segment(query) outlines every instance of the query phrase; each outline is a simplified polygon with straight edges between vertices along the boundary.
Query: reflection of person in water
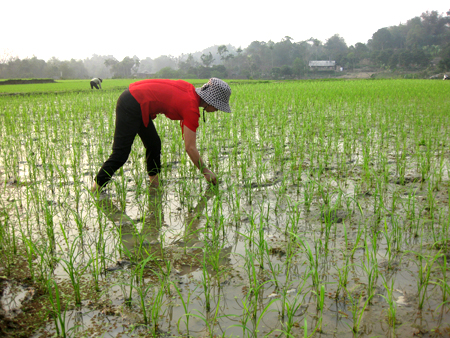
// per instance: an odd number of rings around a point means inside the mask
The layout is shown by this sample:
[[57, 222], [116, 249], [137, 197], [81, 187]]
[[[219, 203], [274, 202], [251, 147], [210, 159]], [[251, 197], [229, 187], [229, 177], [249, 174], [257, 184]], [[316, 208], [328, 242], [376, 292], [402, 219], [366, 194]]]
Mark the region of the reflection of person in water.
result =
[[[178, 258], [173, 260], [179, 270], [180, 275], [186, 274], [201, 268], [202, 264], [204, 245], [204, 241], [199, 237], [203, 232], [201, 227], [202, 217], [200, 217], [205, 209], [209, 199], [215, 195], [214, 189], [207, 189], [205, 193], [200, 199], [194, 209], [185, 220], [184, 231], [179, 240], [174, 243], [162, 246], [161, 239], [161, 227], [164, 222], [164, 216], [161, 207], [161, 194], [156, 193], [151, 195], [150, 199], [149, 214], [143, 221], [142, 228], [138, 233], [135, 227], [140, 221], [134, 221], [118, 208], [114, 204], [111, 199], [105, 196], [98, 200], [98, 205], [108, 218], [121, 228], [120, 232], [123, 249], [131, 258], [144, 258], [145, 256], [152, 255], [156, 258], [165, 255], [170, 255]], [[221, 249], [220, 256], [221, 266], [228, 264], [231, 247]]]
[[[98, 206], [107, 217], [117, 226], [120, 231], [121, 241], [126, 255], [133, 259], [138, 257], [142, 258], [146, 254], [157, 254], [158, 250], [160, 253], [160, 230], [163, 223], [164, 219], [161, 207], [161, 194], [152, 193], [149, 198], [149, 213], [142, 219], [133, 220], [116, 206], [109, 196], [105, 195], [98, 200]], [[136, 229], [140, 226], [142, 222], [141, 230]]]
[[159, 180], [158, 175], [161, 170], [161, 141], [152, 120], [159, 114], [163, 114], [170, 119], [180, 121], [186, 151], [193, 163], [201, 172], [207, 181], [214, 184], [218, 183], [216, 175], [207, 168], [200, 155], [196, 145], [196, 131], [199, 125], [199, 107], [203, 107], [203, 117], [205, 112], [214, 112], [218, 110], [230, 113], [229, 99], [231, 94], [231, 90], [228, 84], [218, 78], [212, 78], [200, 88], [196, 88], [191, 84], [182, 80], [177, 81], [157, 79], [144, 80], [133, 83], [119, 97], [116, 108], [116, 120], [112, 153], [107, 161], [103, 164], [96, 177], [91, 191], [95, 192], [101, 190], [110, 180], [116, 171], [124, 165], [128, 158], [136, 135], [140, 137], [146, 149], [147, 174], [153, 187], [159, 187]]

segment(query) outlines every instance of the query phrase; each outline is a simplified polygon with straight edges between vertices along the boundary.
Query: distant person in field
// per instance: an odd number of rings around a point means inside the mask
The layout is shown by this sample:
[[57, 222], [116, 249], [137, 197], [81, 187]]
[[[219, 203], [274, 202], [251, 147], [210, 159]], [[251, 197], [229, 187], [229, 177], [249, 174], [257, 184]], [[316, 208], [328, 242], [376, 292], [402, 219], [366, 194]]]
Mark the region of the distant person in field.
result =
[[443, 80], [450, 80], [450, 77], [446, 75], [444, 75]]
[[95, 87], [97, 89], [102, 89], [101, 84], [103, 80], [100, 78], [93, 78], [90, 82], [91, 89], [93, 89]]
[[201, 171], [207, 181], [213, 184], [217, 184], [216, 174], [209, 170], [203, 161], [196, 146], [196, 131], [199, 126], [199, 107], [203, 107], [203, 119], [205, 112], [214, 112], [218, 110], [230, 113], [229, 99], [231, 95], [231, 89], [227, 83], [217, 78], [212, 78], [200, 88], [196, 88], [191, 84], [182, 80], [175, 80], [153, 79], [139, 81], [131, 84], [120, 96], [117, 102], [114, 140], [110, 157], [103, 165], [96, 176], [92, 191], [97, 192], [107, 184], [116, 171], [124, 165], [128, 158], [136, 135], [140, 137], [146, 149], [146, 163], [151, 187], [158, 188], [160, 183], [158, 175], [161, 170], [161, 140], [152, 121], [159, 113], [172, 120], [179, 120], [185, 145], [185, 150], [195, 166]]

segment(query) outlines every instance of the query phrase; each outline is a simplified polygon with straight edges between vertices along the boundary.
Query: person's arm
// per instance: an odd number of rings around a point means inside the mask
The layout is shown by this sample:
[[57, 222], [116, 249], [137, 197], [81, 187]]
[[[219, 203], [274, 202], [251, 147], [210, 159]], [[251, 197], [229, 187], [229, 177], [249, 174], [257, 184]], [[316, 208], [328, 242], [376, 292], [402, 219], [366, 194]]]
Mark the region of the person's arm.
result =
[[194, 164], [202, 173], [207, 181], [211, 183], [216, 184], [217, 183], [217, 179], [215, 174], [207, 168], [200, 155], [197, 149], [196, 144], [196, 132], [194, 132], [187, 127], [183, 126], [184, 139], [185, 143], [185, 149], [190, 158]]
[[102, 89], [101, 82], [102, 81], [98, 80], [98, 84], [100, 89]]

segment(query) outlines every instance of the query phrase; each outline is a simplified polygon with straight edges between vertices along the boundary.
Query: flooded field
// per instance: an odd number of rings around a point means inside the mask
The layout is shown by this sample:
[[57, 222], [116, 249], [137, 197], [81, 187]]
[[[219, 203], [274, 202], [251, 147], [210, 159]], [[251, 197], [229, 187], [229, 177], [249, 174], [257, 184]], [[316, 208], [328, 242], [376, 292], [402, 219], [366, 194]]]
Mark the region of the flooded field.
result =
[[232, 84], [231, 113], [209, 113], [197, 132], [197, 145], [203, 158], [218, 176], [219, 185], [211, 188], [186, 156], [178, 122], [159, 117], [154, 121], [163, 143], [161, 190], [148, 188], [144, 160], [145, 148], [137, 138], [128, 162], [99, 196], [88, 191], [99, 168], [110, 154], [114, 129], [114, 108], [121, 90], [0, 97], [0, 294], [0, 336], [29, 337], [318, 337], [448, 337], [450, 333], [450, 294], [448, 261], [450, 257], [449, 213], [450, 136], [449, 89], [447, 81], [407, 80], [365, 81], [307, 81], [272, 83]]

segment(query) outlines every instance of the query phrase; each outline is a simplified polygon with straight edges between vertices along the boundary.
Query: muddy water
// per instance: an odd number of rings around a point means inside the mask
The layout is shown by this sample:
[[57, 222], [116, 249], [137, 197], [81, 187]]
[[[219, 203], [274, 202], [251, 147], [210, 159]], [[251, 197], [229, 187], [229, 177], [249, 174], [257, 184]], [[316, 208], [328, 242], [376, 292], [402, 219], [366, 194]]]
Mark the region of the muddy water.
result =
[[[312, 284], [311, 263], [307, 258], [306, 250], [297, 241], [289, 258], [288, 245], [293, 237], [286, 235], [286, 226], [293, 223], [297, 236], [313, 246], [314, 239], [324, 239], [324, 213], [321, 203], [312, 203], [309, 212], [299, 202], [303, 193], [293, 186], [284, 186], [280, 183], [251, 186], [251, 203], [247, 196], [235, 196], [236, 186], [221, 185], [218, 192], [209, 190], [189, 197], [194, 201], [189, 209], [180, 201], [176, 184], [167, 184], [161, 193], [148, 192], [145, 198], [136, 195], [136, 187], [131, 183], [127, 191], [125, 209], [121, 208], [119, 198], [112, 188], [95, 199], [83, 192], [84, 208], [88, 210], [83, 231], [86, 246], [95, 246], [98, 224], [102, 222], [105, 232], [105, 253], [108, 257], [107, 273], [102, 278], [101, 297], [84, 297], [82, 307], [66, 308], [66, 328], [73, 328], [72, 336], [83, 336], [89, 332], [90, 336], [127, 337], [150, 330], [141, 326], [143, 320], [136, 293], [132, 293], [132, 303], [128, 303], [129, 285], [137, 262], [151, 254], [158, 263], [168, 259], [172, 266], [168, 279], [178, 287], [182, 296], [191, 300], [187, 310], [190, 314], [189, 333], [197, 337], [215, 335], [242, 336], [258, 331], [257, 336], [272, 335], [281, 330], [288, 317], [281, 318], [282, 303], [297, 303], [298, 307], [293, 314], [292, 335], [303, 335], [305, 318], [309, 333], [313, 332], [321, 317], [323, 333], [317, 332], [317, 336], [352, 336], [353, 306], [361, 311], [367, 298], [367, 275], [362, 263], [367, 262], [363, 242], [359, 243], [349, 264], [347, 291], [336, 294], [339, 271], [344, 268], [345, 225], [350, 251], [358, 235], [358, 227], [371, 228], [377, 223], [379, 229], [392, 229], [392, 222], [402, 222], [402, 227], [406, 228], [404, 220], [395, 220], [394, 215], [384, 215], [383, 220], [374, 220], [372, 196], [359, 192], [358, 199], [364, 215], [354, 206], [340, 209], [338, 213], [331, 215], [331, 232], [327, 251], [322, 247], [311, 248], [318, 257], [318, 276], [326, 291], [323, 309], [318, 311], [316, 289]], [[383, 282], [392, 290], [393, 302], [397, 312], [395, 334], [407, 337], [416, 333], [445, 328], [450, 318], [446, 306], [440, 307], [442, 294], [439, 288], [430, 285], [423, 310], [418, 310], [417, 282], [418, 268], [415, 255], [407, 250], [420, 251], [433, 240], [425, 234], [419, 238], [406, 230], [401, 240], [400, 251], [389, 257], [387, 240], [379, 233], [376, 253], [379, 275], [375, 282], [372, 303], [365, 308], [360, 325], [360, 336], [391, 336], [395, 333], [388, 320], [388, 293]], [[186, 311], [173, 286], [169, 286], [161, 306], [158, 333], [164, 336], [176, 336], [186, 331]], [[257, 280], [264, 285], [258, 291], [256, 318], [252, 318], [245, 310], [252, 297], [250, 293], [253, 281], [247, 259], [249, 250], [256, 252], [261, 233], [272, 253], [267, 256], [276, 272], [277, 282], [284, 290], [277, 289], [267, 264], [261, 270], [257, 258], [253, 262]], [[210, 219], [219, 205], [224, 226], [220, 238], [220, 251], [218, 263], [223, 274], [219, 275], [208, 263], [204, 269], [201, 263], [210, 240], [205, 234], [205, 227], [212, 225]], [[206, 311], [205, 293], [202, 284], [205, 269], [211, 278], [211, 309]], [[405, 194], [413, 189], [418, 196], [427, 194], [419, 183], [412, 183], [399, 188], [406, 193], [400, 198], [406, 204], [408, 200]], [[147, 299], [149, 308], [158, 286], [154, 273], [158, 268], [153, 265], [148, 272], [147, 283], [157, 283]], [[347, 179], [343, 196], [354, 196], [361, 185]], [[53, 273], [70, 287], [65, 271], [58, 265]], [[42, 337], [55, 330], [52, 322], [34, 336]], [[79, 233], [75, 224], [66, 225], [73, 240]], [[238, 216], [231, 201], [241, 198]], [[55, 214], [54, 220], [66, 220], [59, 209]], [[23, 297], [23, 289], [16, 294], [16, 303]], [[440, 272], [435, 269], [432, 279], [437, 281]], [[144, 209], [138, 202], [139, 198], [146, 200]], [[289, 277], [286, 271], [289, 259]], [[398, 190], [398, 186], [393, 183], [392, 188]], [[373, 250], [370, 242], [367, 250]], [[244, 317], [246, 329], [242, 328]], [[362, 236], [371, 237], [371, 232]]]

